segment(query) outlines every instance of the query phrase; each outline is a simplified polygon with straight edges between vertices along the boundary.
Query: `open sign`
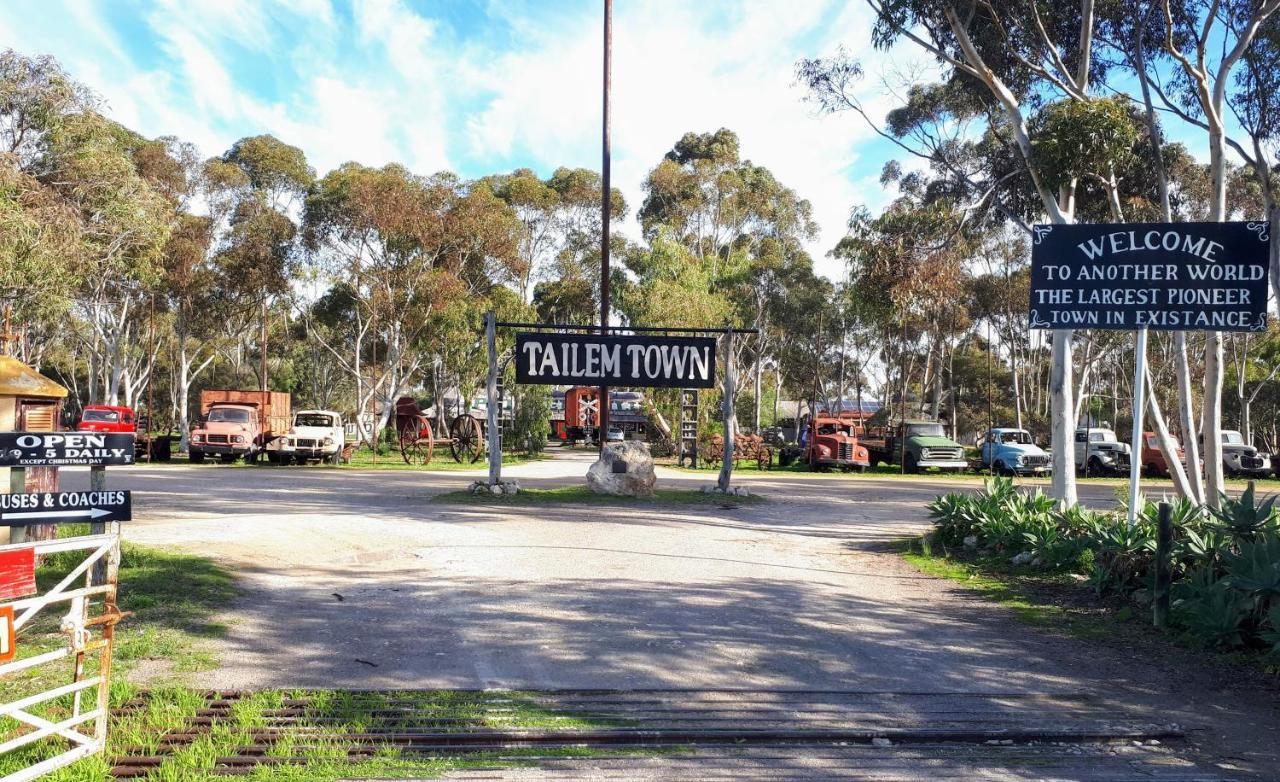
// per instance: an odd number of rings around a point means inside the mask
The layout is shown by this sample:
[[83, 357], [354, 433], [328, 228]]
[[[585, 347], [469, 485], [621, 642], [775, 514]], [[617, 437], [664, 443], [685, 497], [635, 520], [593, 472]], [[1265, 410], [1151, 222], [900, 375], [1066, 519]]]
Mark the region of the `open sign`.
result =
[[0, 466], [18, 466], [125, 465], [134, 463], [134, 433], [67, 432], [0, 432]]

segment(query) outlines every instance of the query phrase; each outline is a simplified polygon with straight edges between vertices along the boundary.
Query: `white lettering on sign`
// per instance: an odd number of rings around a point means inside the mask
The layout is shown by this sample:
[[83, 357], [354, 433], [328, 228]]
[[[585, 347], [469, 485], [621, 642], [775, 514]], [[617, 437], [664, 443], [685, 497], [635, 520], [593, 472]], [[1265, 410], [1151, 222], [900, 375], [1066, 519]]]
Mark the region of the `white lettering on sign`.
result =
[[1200, 257], [1211, 262], [1216, 262], [1215, 254], [1223, 247], [1219, 243], [1178, 231], [1149, 230], [1145, 232], [1131, 231], [1112, 232], [1103, 236], [1090, 238], [1076, 246], [1091, 260], [1099, 258], [1109, 249], [1112, 255], [1138, 251], [1160, 251], [1171, 252], [1178, 251]]
[[59, 446], [64, 446], [68, 448], [104, 448], [106, 444], [106, 437], [100, 434], [82, 433], [59, 433], [57, 434], [25, 434], [17, 438], [16, 442], [19, 447], [28, 448], [55, 448]]

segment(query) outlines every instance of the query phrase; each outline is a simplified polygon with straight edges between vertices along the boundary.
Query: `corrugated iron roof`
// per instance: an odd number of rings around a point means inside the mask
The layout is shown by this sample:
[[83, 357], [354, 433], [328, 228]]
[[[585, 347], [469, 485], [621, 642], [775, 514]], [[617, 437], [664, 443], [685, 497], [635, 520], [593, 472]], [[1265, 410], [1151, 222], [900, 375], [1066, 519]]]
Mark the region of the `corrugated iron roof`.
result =
[[41, 374], [15, 358], [8, 356], [0, 356], [0, 395], [15, 396], [34, 396], [63, 399], [69, 395], [68, 389]]

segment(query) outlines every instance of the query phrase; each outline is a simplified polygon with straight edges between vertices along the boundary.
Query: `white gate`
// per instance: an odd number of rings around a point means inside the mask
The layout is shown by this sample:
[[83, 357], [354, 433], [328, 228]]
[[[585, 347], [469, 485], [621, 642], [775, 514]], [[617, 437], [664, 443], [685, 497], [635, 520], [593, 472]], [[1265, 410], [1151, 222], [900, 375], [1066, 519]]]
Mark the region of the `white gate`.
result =
[[[0, 782], [25, 782], [104, 750], [107, 733], [109, 686], [114, 625], [123, 617], [116, 604], [120, 548], [119, 532], [104, 534], [0, 546], [0, 557], [38, 561], [41, 556], [63, 552], [83, 552], [83, 558], [60, 582], [45, 592], [0, 604], [0, 614], [7, 616], [12, 609], [12, 625], [19, 659], [0, 665], [0, 681], [11, 680], [16, 673], [39, 666], [57, 666], [70, 657], [69, 683], [0, 704], [0, 718], [7, 717], [19, 724], [0, 744], [0, 755], [47, 742], [56, 742], [53, 755], [3, 777]], [[60, 614], [63, 606], [67, 607], [60, 626], [67, 643], [55, 649], [21, 658], [21, 632], [42, 612]], [[54, 708], [57, 713], [40, 716], [32, 712], [40, 708]]]

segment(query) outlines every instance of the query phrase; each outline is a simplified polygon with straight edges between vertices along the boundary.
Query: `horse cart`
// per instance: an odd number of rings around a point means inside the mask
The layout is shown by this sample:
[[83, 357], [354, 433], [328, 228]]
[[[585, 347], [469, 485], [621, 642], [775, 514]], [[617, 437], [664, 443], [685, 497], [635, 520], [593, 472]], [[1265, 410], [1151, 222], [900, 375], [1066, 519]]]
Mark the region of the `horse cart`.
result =
[[[773, 449], [765, 439], [758, 435], [739, 435], [734, 438], [733, 460], [735, 469], [743, 461], [755, 461], [761, 470], [771, 470], [773, 458]], [[716, 434], [703, 440], [699, 450], [702, 461], [711, 466], [719, 464], [723, 460], [724, 440], [722, 435]]]
[[396, 401], [396, 429], [401, 455], [407, 464], [426, 465], [433, 459], [435, 448], [447, 446], [455, 462], [470, 464], [477, 462], [486, 455], [487, 447], [484, 424], [480, 418], [469, 413], [460, 414], [445, 423], [439, 416], [428, 416], [420, 408], [417, 401], [409, 396]]

